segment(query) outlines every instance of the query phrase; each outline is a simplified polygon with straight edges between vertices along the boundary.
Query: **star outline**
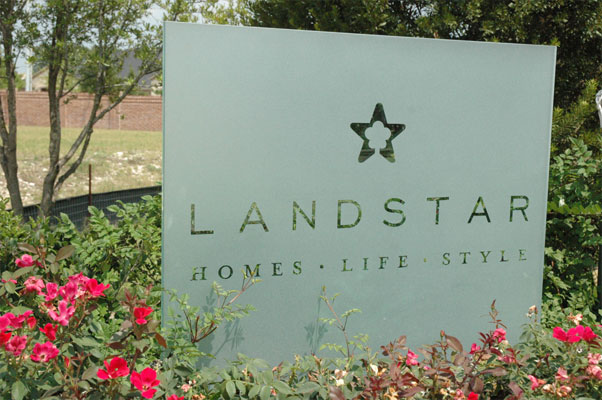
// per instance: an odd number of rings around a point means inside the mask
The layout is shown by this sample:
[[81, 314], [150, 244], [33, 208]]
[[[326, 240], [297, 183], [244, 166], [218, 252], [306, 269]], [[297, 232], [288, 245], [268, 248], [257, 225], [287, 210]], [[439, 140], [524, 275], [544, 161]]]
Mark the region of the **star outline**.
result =
[[370, 123], [351, 123], [350, 126], [353, 131], [364, 141], [357, 160], [362, 163], [375, 154], [376, 150], [369, 146], [369, 140], [366, 136], [365, 133], [368, 128], [371, 128], [376, 121], [381, 122], [385, 128], [389, 129], [391, 134], [387, 140], [385, 147], [380, 149], [379, 152], [385, 159], [392, 163], [395, 162], [395, 156], [392, 144], [392, 142], [397, 136], [403, 132], [405, 128], [405, 124], [393, 124], [387, 123], [386, 117], [383, 105], [381, 103], [377, 103], [374, 109]]

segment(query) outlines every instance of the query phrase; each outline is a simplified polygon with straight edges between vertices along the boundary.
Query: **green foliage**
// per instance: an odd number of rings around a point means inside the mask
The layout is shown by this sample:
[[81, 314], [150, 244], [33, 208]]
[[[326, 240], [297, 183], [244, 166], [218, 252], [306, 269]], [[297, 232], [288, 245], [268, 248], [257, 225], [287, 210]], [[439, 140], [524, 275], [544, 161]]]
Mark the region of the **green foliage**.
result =
[[[595, 312], [599, 300], [596, 292], [595, 279], [602, 241], [602, 156], [599, 150], [602, 139], [585, 134], [580, 138], [574, 138], [574, 132], [582, 132], [582, 124], [589, 115], [583, 109], [591, 110], [590, 103], [577, 104], [569, 111], [556, 110], [554, 122], [556, 147], [550, 167], [546, 248], [545, 252], [546, 258], [544, 286], [544, 316], [553, 318], [553, 314], [563, 307], [570, 311], [587, 313]], [[586, 144], [585, 140], [595, 143], [591, 147]]]
[[110, 212], [115, 214], [117, 218], [117, 224], [112, 224], [102, 211], [89, 207], [90, 217], [85, 230], [71, 241], [77, 250], [76, 254], [80, 263], [85, 270], [94, 275], [105, 279], [109, 273], [118, 274], [116, 284], [121, 285], [126, 282], [145, 287], [149, 285], [156, 286], [160, 284], [161, 254], [161, 196], [146, 196], [138, 203], [113, 205], [108, 208]]

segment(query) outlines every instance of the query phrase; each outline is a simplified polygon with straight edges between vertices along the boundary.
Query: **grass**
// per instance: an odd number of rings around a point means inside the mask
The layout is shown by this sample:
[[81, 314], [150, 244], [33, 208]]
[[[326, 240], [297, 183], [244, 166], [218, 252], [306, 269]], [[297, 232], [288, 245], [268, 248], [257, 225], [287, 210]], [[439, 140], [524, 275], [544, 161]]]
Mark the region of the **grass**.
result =
[[[92, 165], [92, 189], [93, 193], [157, 185], [161, 180], [162, 156], [162, 132], [102, 130], [94, 130], [85, 158], [77, 171], [66, 181], [55, 199], [70, 197], [88, 193], [88, 165]], [[17, 156], [19, 163], [19, 176], [23, 201], [25, 205], [36, 204], [40, 202], [42, 183], [48, 169], [49, 127], [26, 127], [20, 126], [18, 130]], [[65, 154], [78, 135], [79, 129], [63, 128], [61, 147], [61, 155]], [[0, 197], [8, 197], [4, 175], [0, 173]]]

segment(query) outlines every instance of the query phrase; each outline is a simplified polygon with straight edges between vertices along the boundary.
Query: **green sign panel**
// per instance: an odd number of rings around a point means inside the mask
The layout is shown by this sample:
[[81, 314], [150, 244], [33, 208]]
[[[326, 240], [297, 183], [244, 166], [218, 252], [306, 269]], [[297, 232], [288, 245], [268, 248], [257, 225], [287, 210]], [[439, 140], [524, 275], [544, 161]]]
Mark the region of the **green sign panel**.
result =
[[214, 281], [229, 289], [240, 288], [244, 271], [255, 271], [262, 281], [241, 296], [240, 302], [252, 304], [258, 310], [245, 319], [224, 327], [204, 343], [204, 349], [225, 360], [240, 352], [274, 362], [317, 351], [324, 342], [343, 342], [340, 333], [320, 321], [330, 313], [319, 298], [323, 285], [329, 294], [341, 293], [335, 304], [339, 312], [356, 307], [363, 311], [348, 322], [349, 333], [367, 333], [374, 350], [405, 333], [412, 347], [433, 341], [442, 329], [469, 344], [479, 338], [476, 332], [490, 328], [487, 312], [493, 299], [509, 329], [509, 339], [518, 338], [528, 307], [541, 301], [547, 180], [555, 58], [555, 48], [551, 47], [168, 23], [165, 30], [163, 283], [166, 288], [190, 294], [192, 303], [203, 306], [212, 301], [211, 286]]

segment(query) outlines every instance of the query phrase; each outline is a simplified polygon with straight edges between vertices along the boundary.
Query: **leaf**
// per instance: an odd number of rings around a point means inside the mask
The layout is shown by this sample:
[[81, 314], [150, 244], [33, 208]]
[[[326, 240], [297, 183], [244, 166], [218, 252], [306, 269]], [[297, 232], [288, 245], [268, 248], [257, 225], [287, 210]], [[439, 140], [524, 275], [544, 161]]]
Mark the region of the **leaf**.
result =
[[226, 382], [225, 388], [228, 395], [231, 399], [234, 398], [234, 397], [236, 393], [236, 387], [233, 381], [230, 381]]
[[72, 245], [68, 245], [64, 247], [63, 247], [57, 252], [56, 257], [56, 261], [59, 261], [65, 259], [69, 257], [74, 253], [75, 249], [76, 248]]
[[131, 321], [127, 320], [125, 320], [121, 325], [121, 330], [126, 330], [132, 328], [133, 325]]
[[25, 243], [21, 242], [19, 243], [18, 244], [18, 248], [23, 251], [36, 254], [36, 248], [28, 243]]
[[521, 398], [524, 392], [516, 382], [513, 381], [509, 383], [508, 386], [510, 388], [514, 395], [518, 397], [519, 398]]
[[292, 394], [292, 391], [290, 387], [285, 383], [281, 381], [275, 380], [272, 383], [272, 385], [276, 391], [283, 394], [288, 395]]
[[249, 391], [248, 397], [251, 398], [252, 398], [258, 395], [261, 389], [261, 386], [259, 385], [254, 385]]
[[4, 286], [7, 292], [10, 293], [15, 293], [16, 289], [16, 287], [14, 283], [10, 281], [7, 281]]
[[463, 347], [460, 341], [456, 338], [452, 336], [446, 335], [447, 342], [450, 347], [460, 353], [463, 351]]
[[503, 367], [495, 367], [497, 368], [488, 369], [483, 371], [482, 373], [485, 374], [489, 374], [495, 376], [502, 376], [506, 375], [507, 372], [506, 371]]
[[159, 333], [155, 333], [155, 338], [160, 346], [167, 349], [167, 345], [166, 341]]
[[473, 392], [480, 393], [482, 392], [484, 388], [484, 384], [482, 380], [478, 377], [474, 377], [471, 382], [471, 387]]
[[120, 342], [112, 342], [108, 344], [108, 348], [109, 347], [116, 350], [121, 350], [126, 348], [127, 347]]
[[99, 343], [90, 337], [72, 337], [72, 341], [76, 344], [82, 347], [94, 347], [99, 345]]
[[29, 390], [27, 388], [21, 381], [17, 381], [13, 383], [12, 388], [12, 399], [15, 400], [20, 400], [24, 399]]
[[302, 394], [308, 393], [312, 393], [316, 391], [320, 388], [320, 385], [314, 382], [304, 382], [295, 389], [299, 393], [304, 393]]
[[[160, 322], [160, 321], [153, 319], [146, 324], [147, 328], [147, 331], [151, 333], [156, 331], [156, 328], [159, 326]], [[131, 325], [131, 322], [130, 323]]]
[[402, 392], [402, 397], [406, 398], [411, 397], [417, 393], [422, 392], [420, 391], [426, 390], [422, 387], [420, 386], [416, 386], [412, 388], [411, 388], [406, 391]]
[[87, 380], [89, 380], [97, 376], [97, 372], [98, 368], [97, 366], [90, 366], [82, 375], [82, 379]]
[[15, 279], [23, 275], [30, 273], [35, 268], [32, 266], [30, 267], [24, 267], [20, 268], [12, 273], [12, 278]]
[[328, 389], [329, 395], [329, 399], [332, 400], [345, 400], [345, 397], [343, 393], [340, 388], [333, 386], [329, 386]]
[[271, 390], [270, 386], [264, 386], [260, 391], [259, 396], [261, 400], [267, 400], [270, 398], [271, 394]]

